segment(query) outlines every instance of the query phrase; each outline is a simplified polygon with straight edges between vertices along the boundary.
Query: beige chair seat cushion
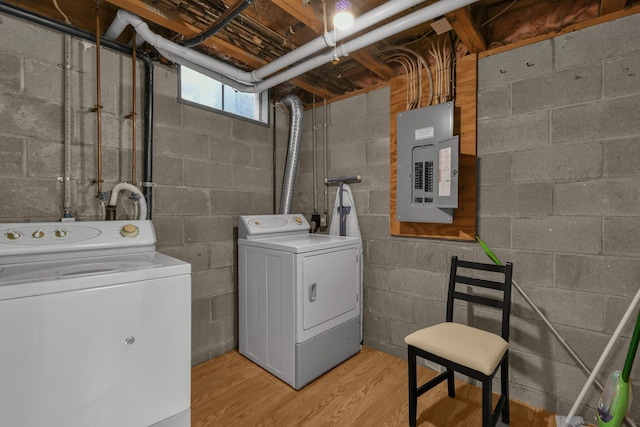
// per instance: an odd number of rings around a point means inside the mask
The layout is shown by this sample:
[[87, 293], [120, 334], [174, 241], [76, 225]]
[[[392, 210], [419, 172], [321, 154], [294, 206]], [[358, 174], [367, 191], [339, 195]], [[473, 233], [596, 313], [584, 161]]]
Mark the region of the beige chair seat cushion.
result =
[[405, 343], [472, 369], [479, 371], [486, 375], [491, 375], [494, 371], [508, 348], [508, 344], [502, 337], [486, 331], [465, 325], [451, 322], [447, 322], [419, 330], [405, 337]]

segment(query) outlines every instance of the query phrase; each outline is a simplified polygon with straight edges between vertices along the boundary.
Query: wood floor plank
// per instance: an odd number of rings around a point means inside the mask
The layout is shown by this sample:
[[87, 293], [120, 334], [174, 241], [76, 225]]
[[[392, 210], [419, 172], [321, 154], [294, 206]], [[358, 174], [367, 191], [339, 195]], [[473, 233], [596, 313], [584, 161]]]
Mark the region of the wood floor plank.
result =
[[[239, 354], [236, 350], [192, 368], [192, 427], [218, 427], [253, 426], [278, 427], [297, 426], [314, 427], [337, 426], [385, 426], [392, 427], [408, 425], [407, 366], [405, 360], [365, 347], [361, 352], [305, 387], [297, 391]], [[444, 383], [418, 399], [418, 425], [422, 427], [468, 427], [480, 425], [480, 388], [461, 382], [456, 382], [456, 399], [449, 398]], [[511, 409], [511, 427], [555, 427], [555, 414], [512, 400]], [[419, 381], [423, 382], [437, 375], [433, 370], [418, 367]]]

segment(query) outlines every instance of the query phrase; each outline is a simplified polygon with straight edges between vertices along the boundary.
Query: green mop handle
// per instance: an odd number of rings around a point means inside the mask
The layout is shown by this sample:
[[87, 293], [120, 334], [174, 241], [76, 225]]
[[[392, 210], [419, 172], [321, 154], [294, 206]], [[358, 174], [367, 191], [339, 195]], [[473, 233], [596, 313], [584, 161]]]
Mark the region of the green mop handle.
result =
[[[622, 380], [626, 383], [628, 383], [633, 364], [640, 340], [640, 310], [638, 314], [638, 319], [635, 326], [626, 360], [622, 373]], [[502, 265], [502, 263], [489, 247], [476, 235], [476, 239], [490, 259], [492, 259], [496, 265]]]
[[497, 265], [501, 266], [503, 265], [502, 263], [489, 247], [477, 236], [476, 235], [476, 239], [490, 259]]
[[626, 383], [628, 383], [632, 367], [638, 347], [640, 340], [640, 311], [639, 311], [637, 320], [635, 326], [625, 364], [622, 373], [622, 380]]

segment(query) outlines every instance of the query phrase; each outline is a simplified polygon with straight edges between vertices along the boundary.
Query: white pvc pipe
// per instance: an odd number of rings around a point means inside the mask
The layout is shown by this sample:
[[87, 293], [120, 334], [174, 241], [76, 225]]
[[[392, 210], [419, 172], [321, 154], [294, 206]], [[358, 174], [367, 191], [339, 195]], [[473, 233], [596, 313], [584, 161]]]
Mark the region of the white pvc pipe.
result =
[[333, 47], [337, 42], [360, 32], [364, 30], [425, 1], [426, 0], [392, 0], [356, 18], [351, 27], [347, 30], [330, 31], [264, 66], [256, 70], [252, 73], [253, 77], [252, 81], [256, 82], [266, 77], [314, 54], [327, 47]]
[[613, 334], [601, 356], [593, 369], [591, 374], [584, 385], [578, 397], [574, 403], [569, 413], [565, 418], [563, 425], [565, 427], [570, 426], [570, 422], [577, 410], [579, 405], [581, 404], [589, 388], [602, 367], [624, 327], [628, 321], [637, 305], [640, 300], [640, 289], [639, 289]]
[[335, 53], [333, 49], [323, 54], [318, 55], [279, 74], [273, 77], [256, 84], [251, 91], [257, 93], [264, 91], [294, 78], [331, 61], [336, 52], [339, 56], [346, 56], [350, 53], [358, 50], [384, 39], [411, 28], [429, 20], [445, 14], [451, 11], [468, 5], [478, 0], [442, 0], [437, 2], [390, 23], [382, 26], [364, 35], [350, 41], [338, 47]]
[[[243, 92], [259, 93], [298, 76], [330, 61], [334, 52], [329, 52], [306, 61], [271, 78], [256, 84], [262, 77], [268, 76], [312, 55], [329, 45], [333, 46], [336, 42], [423, 2], [425, 0], [393, 0], [363, 15], [354, 21], [354, 26], [348, 31], [336, 31], [333, 37], [329, 34], [321, 36], [260, 68], [252, 72], [246, 72], [194, 50], [181, 46], [153, 33], [141, 18], [124, 10], [119, 10], [115, 19], [104, 36], [109, 39], [116, 39], [127, 24], [131, 24], [140, 37], [153, 46], [170, 60], [197, 70]], [[442, 0], [357, 38], [340, 47], [340, 52], [342, 56], [434, 18], [477, 1], [477, 0]]]
[[139, 17], [127, 11], [121, 9], [117, 13], [116, 18], [105, 34], [105, 38], [112, 39], [116, 39], [122, 31], [118, 32], [122, 27], [122, 21], [126, 24], [131, 24], [136, 32], [140, 37], [160, 51], [183, 58], [194, 63], [201, 64], [207, 68], [228, 76], [238, 81], [246, 81], [250, 77], [250, 73], [242, 71], [232, 66], [201, 53], [195, 50], [181, 46], [166, 39], [152, 32], [147, 24]]
[[[256, 82], [270, 75], [306, 58], [327, 47], [333, 47], [339, 41], [372, 26], [425, 1], [426, 0], [392, 0], [356, 18], [351, 28], [345, 31], [329, 32], [299, 47], [264, 66], [252, 72], [244, 72], [217, 60], [218, 64], [207, 67], [212, 70], [224, 74], [241, 82]], [[178, 56], [176, 49], [186, 53], [187, 49], [152, 33], [142, 19], [124, 10], [119, 10], [114, 20], [105, 34], [106, 38], [116, 40], [128, 24], [132, 25], [140, 36], [159, 50], [163, 50]], [[204, 55], [202, 55], [210, 59], [214, 59]], [[227, 68], [226, 72], [221, 68]], [[182, 57], [189, 60], [187, 56]]]
[[109, 206], [116, 206], [119, 193], [123, 190], [126, 190], [139, 196], [139, 213], [137, 219], [142, 220], [147, 219], [147, 207], [146, 200], [143, 193], [134, 185], [127, 183], [117, 183], [112, 190], [109, 202]]

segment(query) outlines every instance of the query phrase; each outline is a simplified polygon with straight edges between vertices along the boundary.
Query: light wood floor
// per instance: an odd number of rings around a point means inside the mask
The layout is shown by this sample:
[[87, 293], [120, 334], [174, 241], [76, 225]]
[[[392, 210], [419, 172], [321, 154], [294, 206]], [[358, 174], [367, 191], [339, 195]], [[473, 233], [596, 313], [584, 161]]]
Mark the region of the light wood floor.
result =
[[[405, 361], [387, 354], [365, 347], [361, 352], [302, 389], [297, 391], [234, 351], [192, 368], [192, 427], [252, 426], [343, 426], [408, 426], [407, 405], [407, 366]], [[480, 389], [461, 382], [456, 385], [456, 399], [448, 399], [445, 383], [418, 399], [418, 426], [443, 427], [480, 426]], [[515, 427], [556, 427], [554, 414], [512, 400], [510, 426]], [[419, 367], [420, 382], [435, 376], [435, 371]]]

